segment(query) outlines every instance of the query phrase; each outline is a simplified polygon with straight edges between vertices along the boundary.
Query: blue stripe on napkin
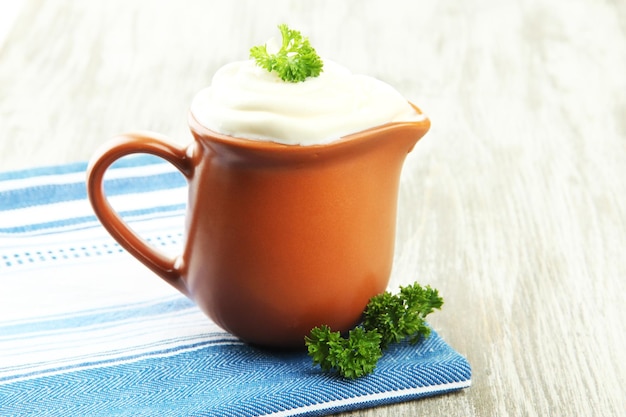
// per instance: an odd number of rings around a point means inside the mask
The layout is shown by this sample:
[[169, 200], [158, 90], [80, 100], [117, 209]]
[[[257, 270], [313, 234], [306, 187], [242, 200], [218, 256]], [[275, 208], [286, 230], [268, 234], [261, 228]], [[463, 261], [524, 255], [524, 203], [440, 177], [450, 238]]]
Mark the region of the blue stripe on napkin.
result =
[[[60, 291], [77, 291], [102, 306], [78, 309], [53, 303], [54, 297], [44, 291], [40, 294], [56, 313], [33, 318], [29, 306], [33, 301], [27, 292], [10, 294], [12, 309], [9, 316], [0, 304], [0, 416], [177, 416], [315, 416], [412, 400], [466, 388], [471, 385], [471, 369], [466, 359], [454, 350], [433, 330], [431, 337], [415, 345], [403, 344], [392, 346], [383, 357], [373, 374], [351, 382], [315, 367], [305, 351], [283, 352], [265, 350], [244, 344], [212, 323], [188, 300], [177, 293], [162, 297], [161, 285], [173, 291], [146, 269], [136, 268], [145, 275], [138, 277], [134, 269], [116, 268], [117, 263], [135, 261], [118, 250], [98, 251], [98, 256], [70, 256], [60, 262], [39, 254], [75, 253], [74, 248], [114, 247], [113, 242], [86, 207], [84, 184], [75, 180], [78, 173], [81, 177], [87, 164], [79, 163], [0, 174], [0, 216], [6, 216], [0, 231], [0, 286], [18, 281], [34, 288], [56, 288]], [[132, 226], [135, 218], [149, 223], [152, 238], [175, 247], [180, 231], [164, 220], [172, 216], [183, 218], [184, 201], [172, 201], [170, 191], [184, 188], [186, 180], [174, 169], [151, 169], [164, 161], [149, 155], [122, 159], [112, 169], [125, 168], [112, 182], [107, 182], [107, 191], [133, 204], [145, 203], [148, 191], [157, 204], [127, 209], [122, 213]], [[89, 271], [101, 278], [90, 292], [89, 273], [78, 281], [67, 272], [71, 267]], [[103, 279], [115, 271], [129, 271], [117, 281], [129, 284], [126, 293]], [[65, 175], [73, 181], [59, 183]]]
[[[0, 172], [0, 181], [5, 181], [33, 177], [57, 175], [75, 173], [79, 172], [84, 173], [87, 167], [87, 162], [76, 162], [67, 164], [32, 168], [23, 170]], [[152, 155], [142, 154], [134, 154], [118, 159], [111, 167], [111, 169], [132, 167], [141, 166], [145, 166], [164, 163], [163, 159], [157, 157]]]
[[[55, 229], [64, 228], [70, 226], [74, 226], [74, 230], [80, 229], [78, 226], [89, 227], [94, 227], [97, 223], [97, 219], [94, 214], [89, 216], [75, 217], [38, 223], [34, 223], [12, 227], [0, 228], [0, 234], [15, 234], [31, 232], [36, 232], [50, 230], [54, 233]], [[169, 213], [173, 212], [177, 213], [184, 209], [187, 205], [181, 204], [166, 205], [144, 209], [119, 211], [118, 213], [122, 218], [127, 219], [140, 216], [153, 215], [153, 218], [164, 217]]]
[[[87, 198], [85, 182], [78, 183], [37, 185], [5, 191], [0, 194], [0, 211], [17, 209], [41, 205], [77, 200]], [[153, 175], [149, 177], [134, 177], [105, 180], [105, 189], [108, 196], [131, 194], [139, 191], [144, 192], [156, 191], [168, 188], [181, 187], [187, 183], [179, 172], [172, 172]], [[35, 195], [37, 200], [32, 200]]]
[[106, 325], [131, 318], [139, 318], [157, 313], [162, 314], [176, 312], [194, 307], [193, 302], [186, 298], [178, 297], [172, 300], [158, 300], [147, 305], [141, 305], [121, 306], [117, 308], [105, 310], [99, 309], [91, 311], [84, 311], [79, 314], [63, 315], [59, 317], [46, 317], [31, 321], [15, 323], [10, 322], [4, 323], [0, 322], [0, 338], [9, 337], [15, 338], [20, 337], [27, 337], [28, 334], [55, 330], [57, 332], [67, 330], [74, 330], [89, 326], [100, 325]]

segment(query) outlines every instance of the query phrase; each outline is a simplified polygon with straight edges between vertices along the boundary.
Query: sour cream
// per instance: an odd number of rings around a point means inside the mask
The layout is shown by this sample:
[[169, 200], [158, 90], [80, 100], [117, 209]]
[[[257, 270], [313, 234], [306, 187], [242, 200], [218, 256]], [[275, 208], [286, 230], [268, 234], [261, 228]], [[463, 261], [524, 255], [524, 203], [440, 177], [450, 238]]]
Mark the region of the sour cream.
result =
[[368, 76], [352, 74], [347, 68], [329, 60], [324, 60], [323, 72], [318, 76], [298, 83], [283, 82], [277, 75], [257, 66], [253, 60], [229, 63], [215, 73], [210, 87], [201, 90], [195, 97], [191, 106], [191, 112], [199, 123], [211, 130], [226, 135], [255, 140], [269, 141], [292, 145], [312, 145], [329, 143], [347, 135], [390, 122], [423, 120], [423, 116], [417, 113], [402, 95], [386, 83]]

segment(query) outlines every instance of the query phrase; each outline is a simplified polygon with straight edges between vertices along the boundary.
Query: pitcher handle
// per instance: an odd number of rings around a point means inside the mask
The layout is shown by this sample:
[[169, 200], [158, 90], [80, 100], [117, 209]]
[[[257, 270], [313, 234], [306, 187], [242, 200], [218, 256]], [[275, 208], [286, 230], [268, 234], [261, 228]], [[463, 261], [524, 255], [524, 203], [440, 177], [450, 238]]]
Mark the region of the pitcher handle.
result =
[[87, 170], [87, 194], [96, 216], [105, 228], [118, 243], [130, 253], [168, 283], [184, 294], [189, 296], [188, 291], [182, 278], [180, 257], [170, 257], [157, 250], [131, 229], [128, 225], [111, 206], [106, 196], [103, 182], [106, 171], [114, 162], [124, 156], [140, 153], [153, 155], [161, 158], [171, 163], [189, 180], [193, 173], [193, 165], [190, 157], [187, 153], [187, 149], [171, 142], [165, 137], [154, 133], [141, 132], [120, 135], [107, 142], [98, 149], [90, 161]]

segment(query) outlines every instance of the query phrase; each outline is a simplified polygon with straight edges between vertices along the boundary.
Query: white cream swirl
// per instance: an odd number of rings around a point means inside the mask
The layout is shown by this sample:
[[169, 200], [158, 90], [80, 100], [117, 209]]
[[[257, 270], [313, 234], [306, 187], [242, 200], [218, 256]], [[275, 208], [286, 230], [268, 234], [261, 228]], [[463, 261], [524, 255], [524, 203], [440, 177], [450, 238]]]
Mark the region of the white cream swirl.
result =
[[198, 122], [209, 129], [219, 133], [242, 138], [275, 142], [292, 145], [312, 145], [329, 143], [346, 135], [390, 122], [419, 120], [423, 119], [397, 91], [387, 84], [369, 76], [352, 74], [348, 69], [329, 60], [324, 60], [324, 69], [320, 76], [298, 83], [283, 82], [277, 75], [259, 67], [251, 60], [229, 63], [215, 73], [211, 86], [200, 91], [195, 97], [191, 106], [191, 112]]

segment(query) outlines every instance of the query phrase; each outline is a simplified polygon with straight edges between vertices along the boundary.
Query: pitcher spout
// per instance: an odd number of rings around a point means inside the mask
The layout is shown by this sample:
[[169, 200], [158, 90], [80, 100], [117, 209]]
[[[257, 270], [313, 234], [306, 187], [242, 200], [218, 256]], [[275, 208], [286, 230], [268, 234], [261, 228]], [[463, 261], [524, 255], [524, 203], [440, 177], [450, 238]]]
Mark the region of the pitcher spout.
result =
[[420, 116], [420, 119], [415, 121], [416, 122], [411, 122], [413, 128], [415, 132], [415, 141], [411, 149], [417, 142], [420, 139], [429, 131], [431, 122], [429, 118], [415, 105], [412, 102], [411, 105]]
[[407, 142], [408, 148], [407, 153], [412, 151], [415, 145], [430, 129], [430, 119], [415, 105], [409, 102], [416, 112], [417, 116], [414, 120], [392, 123], [388, 126], [394, 131], [394, 137], [403, 138]]
[[413, 119], [404, 121], [392, 122], [361, 132], [349, 136], [343, 139], [347, 141], [356, 139], [360, 139], [366, 142], [369, 141], [379, 147], [377, 152], [386, 151], [402, 158], [413, 149], [416, 144], [430, 129], [430, 120], [417, 106], [409, 102], [417, 114]]

